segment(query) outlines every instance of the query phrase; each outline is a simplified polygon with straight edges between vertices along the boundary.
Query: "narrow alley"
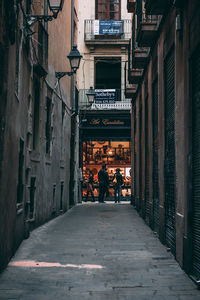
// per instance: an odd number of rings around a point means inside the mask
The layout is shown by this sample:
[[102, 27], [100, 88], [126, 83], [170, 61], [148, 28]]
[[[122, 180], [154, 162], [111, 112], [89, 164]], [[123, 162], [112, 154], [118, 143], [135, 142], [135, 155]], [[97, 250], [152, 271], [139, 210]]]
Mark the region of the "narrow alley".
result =
[[162, 244], [153, 232], [138, 215], [135, 209], [127, 203], [117, 204], [110, 203], [100, 204], [87, 202], [87, 204], [81, 204], [74, 207], [66, 213], [38, 228], [32, 232], [29, 239], [23, 241], [16, 254], [0, 278], [0, 299], [34, 300], [38, 299], [47, 300], [56, 299], [60, 300], [65, 299], [69, 300], [90, 299], [96, 300], [100, 299], [127, 300], [161, 299], [172, 300], [200, 300], [200, 292], [195, 285], [180, 267], [166, 247]]

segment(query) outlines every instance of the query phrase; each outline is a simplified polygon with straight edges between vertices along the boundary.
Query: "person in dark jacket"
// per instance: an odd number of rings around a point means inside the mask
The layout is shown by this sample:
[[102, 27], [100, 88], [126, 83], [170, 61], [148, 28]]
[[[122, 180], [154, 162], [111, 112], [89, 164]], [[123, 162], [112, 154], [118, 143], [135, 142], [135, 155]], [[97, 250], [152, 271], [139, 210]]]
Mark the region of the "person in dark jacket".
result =
[[89, 176], [87, 184], [87, 192], [86, 199], [85, 201], [87, 202], [89, 194], [91, 194], [93, 200], [91, 201], [95, 202], [94, 194], [93, 192], [94, 188], [93, 183], [94, 185], [94, 178], [93, 174], [91, 170], [89, 170]]
[[108, 189], [109, 183], [109, 177], [106, 167], [105, 163], [103, 166], [102, 164], [102, 169], [100, 170], [98, 174], [99, 188], [99, 203], [104, 203], [104, 197]]
[[117, 168], [113, 178], [113, 183], [116, 182], [114, 186], [115, 202], [116, 204], [117, 202], [120, 203], [121, 193], [121, 187], [123, 183], [123, 179], [119, 168]]

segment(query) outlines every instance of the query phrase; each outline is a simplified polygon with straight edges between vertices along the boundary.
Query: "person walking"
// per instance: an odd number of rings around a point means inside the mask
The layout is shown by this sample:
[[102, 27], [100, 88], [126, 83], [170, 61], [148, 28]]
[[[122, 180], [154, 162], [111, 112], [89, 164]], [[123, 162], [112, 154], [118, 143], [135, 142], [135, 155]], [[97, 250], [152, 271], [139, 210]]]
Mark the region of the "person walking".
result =
[[115, 199], [115, 203], [118, 203], [116, 202], [120, 203], [121, 193], [121, 187], [123, 183], [123, 179], [119, 168], [117, 168], [113, 178], [114, 190]]
[[94, 188], [93, 186], [94, 182], [94, 178], [93, 174], [91, 170], [89, 170], [89, 176], [87, 184], [87, 193], [85, 202], [86, 201], [87, 203], [89, 194], [91, 194], [93, 200], [91, 201], [95, 202], [94, 194], [93, 192]]
[[104, 197], [107, 191], [108, 191], [109, 181], [109, 176], [107, 171], [106, 166], [107, 165], [103, 164], [101, 169], [98, 174], [99, 188], [99, 203], [104, 203]]

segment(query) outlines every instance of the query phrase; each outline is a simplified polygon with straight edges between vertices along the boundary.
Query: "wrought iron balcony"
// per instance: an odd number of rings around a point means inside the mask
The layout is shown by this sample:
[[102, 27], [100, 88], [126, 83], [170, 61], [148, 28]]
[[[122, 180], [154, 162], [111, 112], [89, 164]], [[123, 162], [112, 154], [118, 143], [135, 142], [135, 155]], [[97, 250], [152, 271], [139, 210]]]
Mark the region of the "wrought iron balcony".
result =
[[164, 14], [173, 2], [173, 0], [146, 0], [145, 6], [146, 10], [147, 13], [153, 15], [160, 15]]
[[127, 9], [129, 13], [135, 13], [136, 7], [136, 0], [127, 0]]
[[139, 20], [138, 25], [137, 31], [137, 35], [136, 39], [139, 47], [151, 47], [154, 43], [156, 39], [159, 26], [161, 20], [161, 16], [159, 15], [148, 15], [145, 13], [143, 13], [142, 16], [141, 20]]
[[126, 99], [125, 94], [124, 95], [125, 90], [123, 89], [97, 89], [95, 90], [96, 94], [94, 102], [92, 105], [89, 104], [88, 99], [86, 94], [87, 90], [85, 89], [80, 89], [79, 92], [79, 110], [130, 110], [131, 108], [131, 99]]
[[128, 44], [131, 37], [131, 20], [85, 20], [84, 35], [84, 39], [86, 44], [91, 44], [89, 45], [96, 44]]

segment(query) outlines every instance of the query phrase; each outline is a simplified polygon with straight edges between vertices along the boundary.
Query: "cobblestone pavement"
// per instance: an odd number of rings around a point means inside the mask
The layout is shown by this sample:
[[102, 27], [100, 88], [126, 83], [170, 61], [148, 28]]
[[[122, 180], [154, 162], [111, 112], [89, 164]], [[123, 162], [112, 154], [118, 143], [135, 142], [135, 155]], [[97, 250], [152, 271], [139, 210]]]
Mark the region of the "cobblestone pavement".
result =
[[175, 260], [150, 229], [138, 215], [132, 206], [120, 204], [108, 204], [88, 203], [78, 205], [66, 213], [32, 232], [30, 238], [23, 242], [7, 269], [0, 275], [0, 299], [41, 300], [83, 300], [87, 299], [98, 300], [102, 299], [111, 300], [189, 300], [200, 300], [200, 292], [186, 274], [182, 270]]

